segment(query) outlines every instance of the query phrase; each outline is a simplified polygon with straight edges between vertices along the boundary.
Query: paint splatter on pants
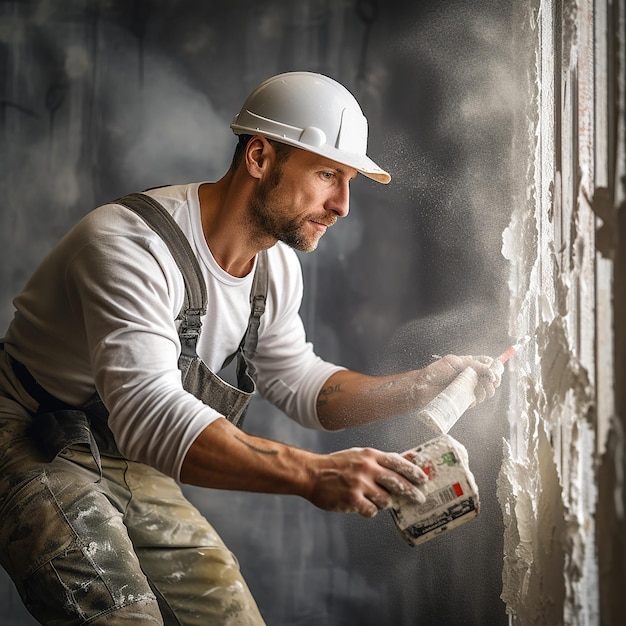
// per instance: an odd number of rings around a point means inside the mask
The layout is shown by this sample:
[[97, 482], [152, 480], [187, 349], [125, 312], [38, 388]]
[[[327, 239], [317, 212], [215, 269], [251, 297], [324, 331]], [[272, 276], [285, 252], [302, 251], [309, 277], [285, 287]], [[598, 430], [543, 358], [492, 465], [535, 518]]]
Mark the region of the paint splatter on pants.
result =
[[113, 624], [138, 626], [143, 624], [260, 626], [264, 622], [241, 574], [236, 559], [204, 518], [184, 497], [175, 481], [146, 465], [110, 457], [102, 457], [103, 476], [101, 481], [88, 449], [70, 448], [50, 463], [45, 463], [24, 432], [29, 418], [23, 407], [1, 390], [7, 388], [6, 371], [0, 371], [0, 562], [12, 578], [27, 608], [42, 623], [56, 626]]

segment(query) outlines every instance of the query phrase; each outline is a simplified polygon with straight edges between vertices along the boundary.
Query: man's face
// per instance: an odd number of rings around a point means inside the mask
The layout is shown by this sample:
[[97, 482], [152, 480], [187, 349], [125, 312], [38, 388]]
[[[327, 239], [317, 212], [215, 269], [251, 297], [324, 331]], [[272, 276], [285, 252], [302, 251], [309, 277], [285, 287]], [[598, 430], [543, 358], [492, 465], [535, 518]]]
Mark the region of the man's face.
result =
[[303, 252], [314, 251], [327, 228], [335, 223], [338, 217], [345, 217], [349, 210], [349, 183], [357, 174], [356, 170], [304, 150], [294, 148], [283, 164], [275, 165], [269, 175], [260, 181], [257, 192], [250, 202], [249, 211], [252, 228], [262, 237], [270, 237]]

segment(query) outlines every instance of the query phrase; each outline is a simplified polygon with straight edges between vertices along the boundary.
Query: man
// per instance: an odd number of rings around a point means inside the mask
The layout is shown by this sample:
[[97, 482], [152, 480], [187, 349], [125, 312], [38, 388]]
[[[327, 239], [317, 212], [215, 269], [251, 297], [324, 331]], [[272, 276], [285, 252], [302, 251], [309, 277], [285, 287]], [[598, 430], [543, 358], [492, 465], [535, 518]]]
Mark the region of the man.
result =
[[[366, 156], [367, 124], [354, 97], [335, 81], [317, 74], [297, 72], [272, 77], [252, 92], [231, 126], [240, 139], [229, 171], [217, 182], [159, 188], [100, 207], [81, 220], [48, 255], [15, 302], [16, 312], [0, 353], [0, 557], [31, 613], [43, 624], [263, 624], [263, 620], [232, 556], [206, 520], [183, 498], [176, 481], [203, 487], [298, 495], [327, 511], [355, 512], [369, 518], [390, 507], [398, 494], [421, 501], [424, 472], [398, 454], [358, 448], [320, 455], [247, 434], [236, 426], [254, 389], [305, 427], [335, 430], [370, 422], [423, 406], [468, 365], [479, 373], [475, 402], [493, 395], [500, 381], [502, 366], [488, 358], [447, 356], [425, 368], [387, 377], [370, 377], [320, 360], [307, 340], [298, 312], [303, 288], [299, 263], [293, 249], [313, 251], [325, 231], [348, 212], [350, 181], [360, 172], [385, 184], [391, 178]], [[215, 376], [235, 355], [238, 363], [237, 389]]]

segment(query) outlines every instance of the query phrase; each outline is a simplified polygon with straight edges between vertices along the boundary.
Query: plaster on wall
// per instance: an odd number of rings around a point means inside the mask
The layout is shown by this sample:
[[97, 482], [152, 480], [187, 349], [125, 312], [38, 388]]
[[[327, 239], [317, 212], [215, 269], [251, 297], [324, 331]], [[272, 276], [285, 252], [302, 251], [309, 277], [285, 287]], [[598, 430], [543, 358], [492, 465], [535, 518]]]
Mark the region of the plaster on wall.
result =
[[529, 92], [534, 94], [534, 105], [520, 125], [529, 142], [529, 154], [534, 155], [528, 170], [526, 204], [517, 207], [503, 237], [503, 255], [512, 263], [509, 284], [512, 299], [511, 334], [519, 336], [529, 332], [534, 339], [518, 360], [517, 375], [512, 382], [510, 418], [511, 440], [505, 443], [504, 460], [498, 480], [498, 496], [503, 512], [505, 531], [502, 597], [515, 624], [592, 624], [598, 621], [598, 579], [594, 540], [594, 509], [597, 498], [594, 461], [596, 423], [594, 349], [595, 330], [593, 318], [595, 229], [589, 203], [580, 200], [593, 184], [593, 73], [587, 59], [592, 48], [592, 3], [587, 0], [566, 2], [533, 2], [525, 18], [527, 43], [533, 51], [535, 76], [529, 78]]

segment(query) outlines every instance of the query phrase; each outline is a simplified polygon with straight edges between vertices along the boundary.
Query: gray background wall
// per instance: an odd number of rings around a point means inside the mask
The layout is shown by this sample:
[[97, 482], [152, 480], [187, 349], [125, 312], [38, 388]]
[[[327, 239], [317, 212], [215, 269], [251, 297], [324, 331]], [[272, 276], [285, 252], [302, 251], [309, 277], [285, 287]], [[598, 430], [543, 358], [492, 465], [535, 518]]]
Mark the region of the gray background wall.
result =
[[[5, 329], [12, 316], [11, 300], [44, 254], [75, 221], [100, 203], [132, 191], [160, 184], [218, 178], [227, 168], [235, 141], [227, 126], [248, 92], [260, 81], [277, 72], [301, 69], [325, 73], [344, 83], [357, 96], [370, 122], [369, 153], [395, 176], [387, 188], [362, 178], [354, 182], [350, 216], [328, 232], [316, 253], [301, 256], [307, 290], [302, 311], [310, 337], [323, 357], [369, 373], [386, 373], [421, 365], [434, 353], [499, 353], [507, 346], [507, 267], [500, 253], [501, 234], [519, 191], [515, 174], [516, 123], [526, 104], [512, 40], [517, 29], [509, 3], [491, 1], [337, 0], [265, 1], [149, 0], [0, 0], [0, 327]], [[506, 618], [501, 600], [502, 522], [494, 491], [505, 425], [506, 384], [494, 400], [471, 411], [451, 432], [468, 448], [471, 466], [481, 490], [481, 515], [469, 524], [415, 549], [405, 544], [385, 511], [372, 520], [325, 513], [295, 498], [189, 489], [189, 495], [214, 524], [237, 556], [269, 625], [505, 624]], [[356, 445], [402, 451], [434, 436], [408, 416], [334, 435], [304, 431], [259, 399], [250, 411], [247, 429], [321, 452]], [[0, 626], [32, 624], [4, 573], [0, 579]]]

